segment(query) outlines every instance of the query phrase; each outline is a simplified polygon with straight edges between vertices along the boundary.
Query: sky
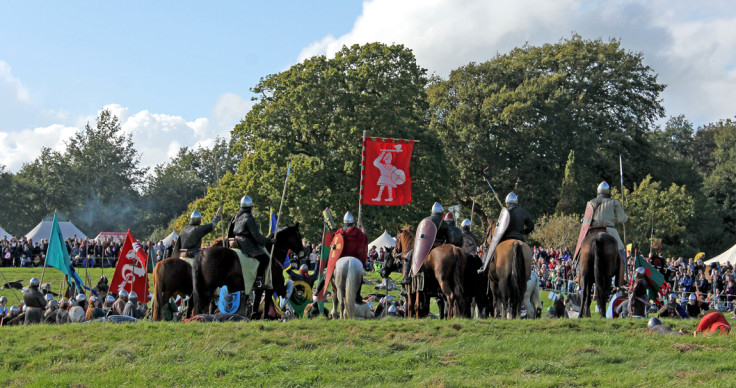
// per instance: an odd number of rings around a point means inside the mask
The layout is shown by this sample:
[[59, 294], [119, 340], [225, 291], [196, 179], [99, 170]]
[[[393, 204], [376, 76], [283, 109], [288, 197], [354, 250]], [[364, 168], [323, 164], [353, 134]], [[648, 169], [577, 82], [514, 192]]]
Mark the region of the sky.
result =
[[729, 1], [662, 1], [658, 0], [602, 1], [558, 0], [554, 1], [440, 0], [327, 0], [313, 0], [268, 2], [106, 2], [86, 1], [64, 2], [0, 2], [0, 164], [15, 172], [39, 155], [43, 146], [63, 151], [67, 140], [89, 122], [92, 126], [100, 109], [109, 109], [120, 118], [124, 132], [131, 133], [145, 168], [167, 161], [181, 147], [210, 146], [216, 137], [229, 137], [229, 131], [244, 117], [252, 105], [250, 89], [264, 76], [280, 72], [313, 55], [332, 55], [344, 45], [369, 42], [400, 43], [413, 50], [419, 64], [431, 73], [447, 79], [451, 70], [471, 62], [483, 62], [523, 44], [542, 45], [578, 34], [587, 39], [619, 39], [625, 49], [643, 54], [644, 62], [652, 68], [667, 87], [661, 96], [668, 117], [682, 114], [697, 126], [736, 116], [736, 3]]

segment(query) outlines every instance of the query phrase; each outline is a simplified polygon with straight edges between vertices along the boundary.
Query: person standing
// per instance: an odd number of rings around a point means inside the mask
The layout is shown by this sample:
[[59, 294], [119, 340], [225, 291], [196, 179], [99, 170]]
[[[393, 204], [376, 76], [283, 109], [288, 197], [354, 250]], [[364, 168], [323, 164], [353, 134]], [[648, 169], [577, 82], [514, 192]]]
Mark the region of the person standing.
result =
[[40, 323], [43, 317], [43, 310], [46, 305], [46, 301], [43, 295], [39, 289], [40, 284], [39, 279], [34, 277], [30, 280], [28, 289], [23, 294], [23, 298], [24, 304], [27, 308], [24, 321], [24, 325]]

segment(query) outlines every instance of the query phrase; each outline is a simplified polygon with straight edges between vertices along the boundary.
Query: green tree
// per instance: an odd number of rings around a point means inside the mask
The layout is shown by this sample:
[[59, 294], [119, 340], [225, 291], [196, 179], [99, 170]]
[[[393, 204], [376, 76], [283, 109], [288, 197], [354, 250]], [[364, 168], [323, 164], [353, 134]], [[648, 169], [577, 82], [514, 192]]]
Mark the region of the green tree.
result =
[[[536, 214], [553, 213], [559, 197], [553, 194], [558, 192], [569, 152], [575, 150], [576, 164], [586, 168], [580, 170], [580, 187], [593, 193], [597, 184], [603, 179], [610, 181], [618, 175], [618, 158], [620, 153], [630, 164], [629, 180], [638, 182], [645, 170], [648, 146], [645, 135], [650, 125], [664, 114], [659, 95], [664, 88], [651, 68], [643, 64], [642, 54], [625, 51], [618, 41], [585, 40], [575, 35], [558, 43], [539, 46], [526, 45], [482, 63], [471, 63], [452, 71], [448, 80], [434, 80], [429, 89], [431, 127], [439, 133], [453, 170], [451, 187], [454, 199], [467, 206], [476, 186], [482, 183], [483, 177], [489, 177], [500, 194], [514, 190], [520, 199], [520, 204]], [[481, 214], [495, 213], [494, 200], [490, 194], [478, 195], [476, 207]]]
[[707, 196], [714, 202], [725, 227], [726, 240], [732, 243], [736, 230], [736, 188], [736, 123], [732, 120], [726, 120], [716, 123], [713, 137], [715, 149], [712, 155], [712, 167], [704, 182], [704, 190]]
[[[653, 180], [648, 174], [632, 191], [625, 189], [626, 206], [625, 210], [629, 218], [626, 227], [627, 243], [631, 242], [640, 247], [648, 247], [653, 232], [654, 238], [662, 238], [666, 249], [671, 254], [685, 254], [692, 253], [692, 248], [683, 243], [687, 240], [686, 226], [695, 214], [695, 208], [693, 198], [687, 192], [686, 188], [673, 183], [667, 188], [663, 188], [661, 183]], [[621, 197], [620, 193], [615, 187], [612, 191], [612, 196], [620, 201]]]
[[[288, 161], [293, 164], [281, 223], [300, 221], [307, 237], [313, 241], [321, 236], [321, 211], [329, 206], [338, 218], [348, 209], [357, 217], [361, 153], [361, 137], [364, 130], [370, 136], [415, 139], [421, 141], [414, 148], [411, 171], [413, 203], [399, 207], [363, 207], [363, 221], [370, 233], [379, 233], [384, 228], [389, 230], [398, 225], [415, 225], [422, 216], [427, 214], [433, 201], [447, 199], [447, 172], [443, 153], [436, 135], [432, 134], [427, 128], [426, 71], [417, 65], [413, 53], [402, 45], [373, 44], [346, 46], [331, 59], [321, 56], [310, 58], [282, 72], [263, 78], [252, 90], [259, 98], [244, 120], [232, 132], [231, 146], [236, 154], [242, 157], [236, 172], [225, 176], [221, 182], [225, 204], [225, 213], [231, 215], [236, 211], [240, 197], [248, 193], [253, 199], [260, 219], [266, 228], [268, 207], [278, 209]], [[217, 193], [211, 189], [205, 198], [190, 204], [188, 211], [197, 208], [209, 213], [216, 209]], [[186, 219], [184, 212], [174, 225], [182, 226]]]
[[562, 249], [567, 248], [574, 253], [581, 226], [581, 216], [577, 214], [556, 214], [554, 215], [546, 215], [537, 220], [535, 229], [530, 236], [530, 244], [537, 245], [547, 248], [552, 247], [555, 249]]
[[580, 210], [581, 206], [584, 206], [585, 200], [579, 183], [580, 179], [577, 173], [577, 168], [575, 164], [575, 159], [574, 152], [572, 149], [569, 153], [564, 176], [560, 190], [560, 196], [555, 209], [555, 214], [574, 214]]

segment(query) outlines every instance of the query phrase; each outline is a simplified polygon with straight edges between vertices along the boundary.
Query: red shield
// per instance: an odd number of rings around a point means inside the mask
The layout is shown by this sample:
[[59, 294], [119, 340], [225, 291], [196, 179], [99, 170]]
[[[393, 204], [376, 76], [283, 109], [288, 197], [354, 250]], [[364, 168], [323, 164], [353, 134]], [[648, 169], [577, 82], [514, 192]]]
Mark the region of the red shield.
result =
[[480, 273], [485, 272], [492, 256], [495, 250], [506, 231], [508, 227], [510, 220], [510, 214], [507, 208], [503, 208], [500, 213], [496, 226], [491, 242], [483, 258], [483, 264], [481, 268], [478, 272]]
[[321, 292], [321, 295], [324, 295], [329, 285], [332, 276], [336, 266], [337, 261], [341, 256], [344, 246], [343, 234], [334, 234], [330, 247], [330, 251], [328, 259], [327, 270], [325, 278], [324, 288]]
[[587, 236], [594, 213], [594, 209], [592, 204], [588, 201], [584, 215], [578, 240], [573, 258], [577, 258], [583, 239]]
[[417, 235], [414, 242], [413, 257], [413, 261], [411, 274], [416, 275], [421, 267], [432, 248], [437, 234], [437, 228], [433, 222], [427, 219], [423, 219], [420, 223], [417, 230]]

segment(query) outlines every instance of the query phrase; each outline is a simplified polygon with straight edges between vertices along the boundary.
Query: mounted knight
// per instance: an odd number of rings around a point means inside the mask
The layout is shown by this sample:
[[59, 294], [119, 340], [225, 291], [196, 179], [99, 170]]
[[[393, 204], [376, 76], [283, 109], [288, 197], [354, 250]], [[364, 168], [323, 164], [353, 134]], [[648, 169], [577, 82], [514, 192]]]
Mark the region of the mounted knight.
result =
[[498, 219], [491, 243], [485, 256], [483, 266], [480, 271], [484, 272], [487, 268], [489, 263], [493, 261], [493, 257], [495, 253], [495, 249], [500, 242], [513, 239], [525, 242], [525, 236], [533, 232], [534, 228], [534, 221], [528, 211], [518, 205], [518, 197], [514, 192], [510, 192], [505, 199], [505, 203], [506, 207], [502, 209]]
[[471, 230], [471, 222], [468, 218], [462, 221], [461, 226], [463, 238], [463, 249], [466, 255], [473, 256], [477, 256], [477, 251], [478, 245], [476, 237]]
[[334, 234], [342, 234], [344, 246], [340, 255], [338, 258], [349, 256], [356, 257], [364, 266], [367, 260], [368, 244], [367, 235], [363, 230], [356, 226], [353, 215], [349, 211], [345, 213], [343, 220], [343, 227], [337, 230]]
[[[404, 278], [400, 284], [406, 285], [411, 284], [410, 274], [412, 273], [413, 260], [417, 260], [417, 241], [422, 247], [419, 259], [422, 262], [433, 248], [443, 244], [448, 240], [448, 225], [443, 219], [444, 210], [442, 206], [439, 202], [435, 202], [432, 207], [430, 216], [424, 218], [420, 223], [417, 229], [417, 238], [415, 241], [415, 247], [409, 255], [404, 263]], [[429, 241], [433, 242], [430, 245]]]
[[231, 248], [240, 248], [243, 253], [247, 256], [255, 259], [259, 261], [254, 288], [261, 288], [265, 285], [268, 289], [271, 287], [269, 279], [264, 279], [264, 275], [270, 263], [270, 256], [265, 247], [268, 242], [275, 243], [275, 237], [270, 239], [260, 233], [257, 222], [252, 213], [253, 203], [252, 199], [246, 195], [240, 200], [240, 210], [233, 218], [230, 223], [228, 231], [228, 238], [231, 243]]
[[202, 217], [200, 212], [196, 210], [191, 213], [189, 225], [183, 228], [181, 233], [175, 244], [173, 252], [174, 257], [179, 257], [185, 259], [193, 259], [197, 254], [201, 252], [201, 245], [203, 237], [215, 230], [222, 216], [222, 207], [219, 207], [217, 213], [210, 223], [201, 225]]
[[464, 236], [462, 230], [456, 226], [455, 218], [452, 212], [448, 212], [444, 217], [443, 221], [447, 224], [447, 243], [463, 248], [464, 243], [463, 238]]

